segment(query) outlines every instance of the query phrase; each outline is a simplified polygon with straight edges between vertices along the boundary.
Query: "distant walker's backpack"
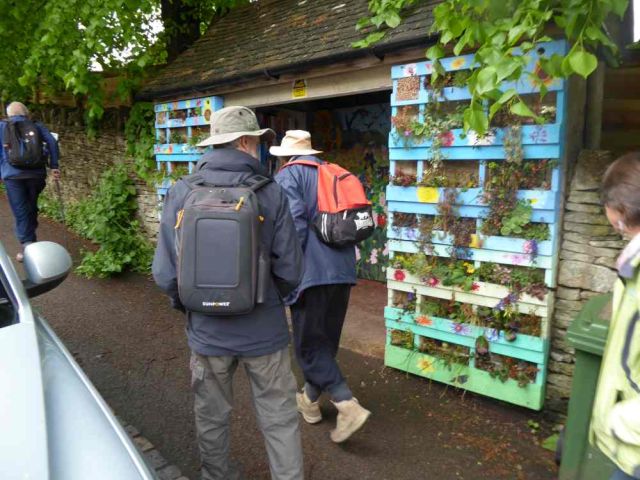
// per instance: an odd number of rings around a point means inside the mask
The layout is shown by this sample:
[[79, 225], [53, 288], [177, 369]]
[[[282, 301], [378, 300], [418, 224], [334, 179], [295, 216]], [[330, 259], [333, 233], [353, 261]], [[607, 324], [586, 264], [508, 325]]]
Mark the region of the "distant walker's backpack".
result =
[[367, 199], [363, 186], [356, 176], [339, 165], [325, 162], [320, 164], [313, 161], [300, 159], [291, 161], [284, 165], [283, 169], [293, 165], [304, 165], [318, 168], [318, 185], [317, 192], [318, 212], [313, 223], [314, 229], [321, 240], [330, 246], [339, 247], [354, 245], [373, 235], [375, 225], [373, 220], [371, 202]]
[[5, 126], [3, 146], [6, 153], [6, 157], [9, 163], [14, 167], [21, 169], [33, 169], [44, 168], [46, 165], [46, 158], [43, 151], [43, 140], [39, 130], [34, 122], [27, 120], [15, 121], [8, 121]]
[[214, 315], [237, 315], [249, 313], [259, 303], [263, 303], [270, 276], [269, 254], [261, 249], [260, 230], [263, 220], [256, 192], [272, 180], [258, 174], [248, 178], [242, 184], [229, 186], [207, 184], [200, 175], [196, 174], [181, 179], [189, 186], [190, 190], [186, 197], [183, 209], [179, 211], [175, 227], [176, 231], [177, 267], [178, 288], [180, 300], [187, 310]]

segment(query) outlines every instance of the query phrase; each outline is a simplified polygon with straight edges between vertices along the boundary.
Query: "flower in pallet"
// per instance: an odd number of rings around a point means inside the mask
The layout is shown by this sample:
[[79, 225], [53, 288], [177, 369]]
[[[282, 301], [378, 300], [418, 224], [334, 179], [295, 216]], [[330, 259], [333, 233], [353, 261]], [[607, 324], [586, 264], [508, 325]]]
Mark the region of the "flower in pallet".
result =
[[440, 282], [437, 278], [433, 277], [430, 277], [427, 281], [426, 283], [431, 287], [436, 287]]
[[407, 137], [411, 136], [412, 133], [411, 130], [405, 130], [404, 132], [404, 136]]
[[369, 260], [370, 264], [375, 265], [378, 263], [378, 249], [375, 249], [375, 248], [371, 251]]
[[455, 137], [452, 131], [447, 131], [439, 135], [439, 138], [443, 147], [449, 147], [454, 144], [455, 138]]
[[383, 214], [378, 214], [377, 217], [376, 221], [377, 225], [381, 228], [384, 228], [386, 225], [387, 221], [387, 217]]
[[475, 268], [473, 264], [466, 262], [464, 262], [464, 265], [466, 269], [467, 274], [471, 274], [475, 273]]
[[399, 281], [404, 281], [406, 277], [406, 276], [403, 270], [397, 269], [394, 273], [394, 280]]
[[361, 254], [360, 250], [356, 245], [355, 249], [356, 261], [360, 261], [361, 259]]
[[452, 61], [451, 65], [451, 69], [453, 70], [457, 70], [462, 68], [465, 64], [466, 63], [466, 59], [461, 57]]
[[480, 289], [480, 285], [478, 283], [474, 282], [473, 282], [471, 286], [471, 291], [478, 291]]
[[430, 326], [434, 325], [432, 319], [424, 315], [421, 315], [415, 318], [417, 319], [415, 320], [418, 325], [425, 326]]
[[495, 341], [499, 340], [500, 336], [500, 331], [497, 329], [493, 328], [489, 328], [485, 330], [484, 334], [485, 338], [489, 341]]
[[526, 240], [524, 243], [523, 249], [524, 253], [528, 254], [532, 257], [536, 256], [538, 252], [538, 244], [536, 240], [534, 239], [530, 239], [532, 240]]
[[459, 335], [468, 335], [470, 331], [470, 327], [468, 325], [461, 323], [453, 323], [451, 327], [451, 331]]
[[435, 369], [432, 362], [429, 360], [425, 358], [420, 358], [417, 364], [417, 368], [423, 372], [424, 373], [431, 373], [435, 372]]
[[388, 242], [386, 242], [384, 248], [382, 252], [382, 255], [386, 257], [389, 255], [389, 249]]

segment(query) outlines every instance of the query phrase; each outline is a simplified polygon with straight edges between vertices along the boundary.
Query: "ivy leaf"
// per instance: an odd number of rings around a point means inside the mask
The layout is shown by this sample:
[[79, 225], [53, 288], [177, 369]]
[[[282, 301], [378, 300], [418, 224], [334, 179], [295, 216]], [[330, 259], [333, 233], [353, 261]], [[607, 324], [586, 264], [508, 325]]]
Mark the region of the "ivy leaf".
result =
[[584, 50], [575, 50], [569, 54], [568, 59], [570, 65], [573, 70], [584, 78], [587, 78], [597, 67], [598, 62], [596, 56]]

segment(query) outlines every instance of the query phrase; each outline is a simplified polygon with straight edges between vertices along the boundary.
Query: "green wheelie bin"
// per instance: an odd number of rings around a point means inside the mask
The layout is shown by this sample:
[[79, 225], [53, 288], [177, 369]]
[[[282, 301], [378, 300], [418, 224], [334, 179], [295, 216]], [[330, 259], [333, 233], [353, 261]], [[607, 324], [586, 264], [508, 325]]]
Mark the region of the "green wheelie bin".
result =
[[588, 437], [592, 410], [599, 372], [607, 336], [611, 311], [612, 294], [605, 294], [590, 299], [570, 325], [567, 335], [568, 342], [575, 348], [575, 356], [576, 362], [569, 405], [568, 418], [562, 443], [562, 455], [559, 480], [608, 480], [614, 471], [614, 464], [595, 447], [590, 445]]

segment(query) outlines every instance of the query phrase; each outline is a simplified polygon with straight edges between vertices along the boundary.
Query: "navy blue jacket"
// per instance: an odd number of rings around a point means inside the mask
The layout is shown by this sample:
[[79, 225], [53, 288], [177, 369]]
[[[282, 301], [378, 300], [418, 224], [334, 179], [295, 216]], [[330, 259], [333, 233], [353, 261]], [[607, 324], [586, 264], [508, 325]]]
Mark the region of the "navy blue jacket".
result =
[[[321, 241], [313, 229], [312, 223], [317, 213], [317, 195], [318, 173], [315, 167], [300, 165], [294, 165], [282, 169], [276, 176], [276, 180], [282, 187], [287, 194], [298, 237], [304, 252], [304, 261], [305, 267], [303, 280], [296, 292], [286, 298], [286, 303], [291, 304], [295, 302], [305, 289], [315, 286], [335, 284], [356, 284], [356, 260], [354, 247], [334, 248], [327, 245]], [[294, 159], [311, 160], [321, 164], [321, 160], [313, 156], [301, 156]]]
[[[4, 179], [17, 178], [25, 178], [42, 177], [46, 176], [46, 168], [30, 170], [24, 170], [13, 167], [5, 158], [4, 143], [4, 134], [7, 122], [15, 122], [27, 119], [25, 116], [12, 116], [6, 121], [0, 121], [0, 178]], [[50, 168], [55, 169], [59, 169], [59, 156], [58, 143], [45, 126], [38, 122], [34, 122], [47, 146], [47, 150], [49, 154], [50, 162]]]
[[[262, 214], [265, 218], [261, 229], [262, 243], [271, 248], [271, 263], [272, 281], [267, 293], [267, 302], [258, 305], [250, 314], [234, 316], [214, 316], [188, 311], [187, 337], [191, 349], [205, 356], [223, 356], [227, 355], [256, 356], [271, 354], [286, 347], [289, 342], [289, 333], [282, 298], [294, 290], [301, 281], [303, 270], [302, 251], [296, 235], [286, 196], [274, 181], [257, 191]], [[189, 188], [184, 181], [178, 181], [167, 193], [162, 213], [160, 229], [152, 269], [155, 281], [170, 298], [175, 306], [179, 306], [176, 265], [175, 228], [177, 212], [182, 209]], [[203, 176], [207, 183], [226, 185], [238, 184], [251, 175], [258, 174], [267, 176], [266, 172], [254, 158], [247, 154], [234, 149], [216, 149], [204, 155], [196, 166], [196, 171]]]

